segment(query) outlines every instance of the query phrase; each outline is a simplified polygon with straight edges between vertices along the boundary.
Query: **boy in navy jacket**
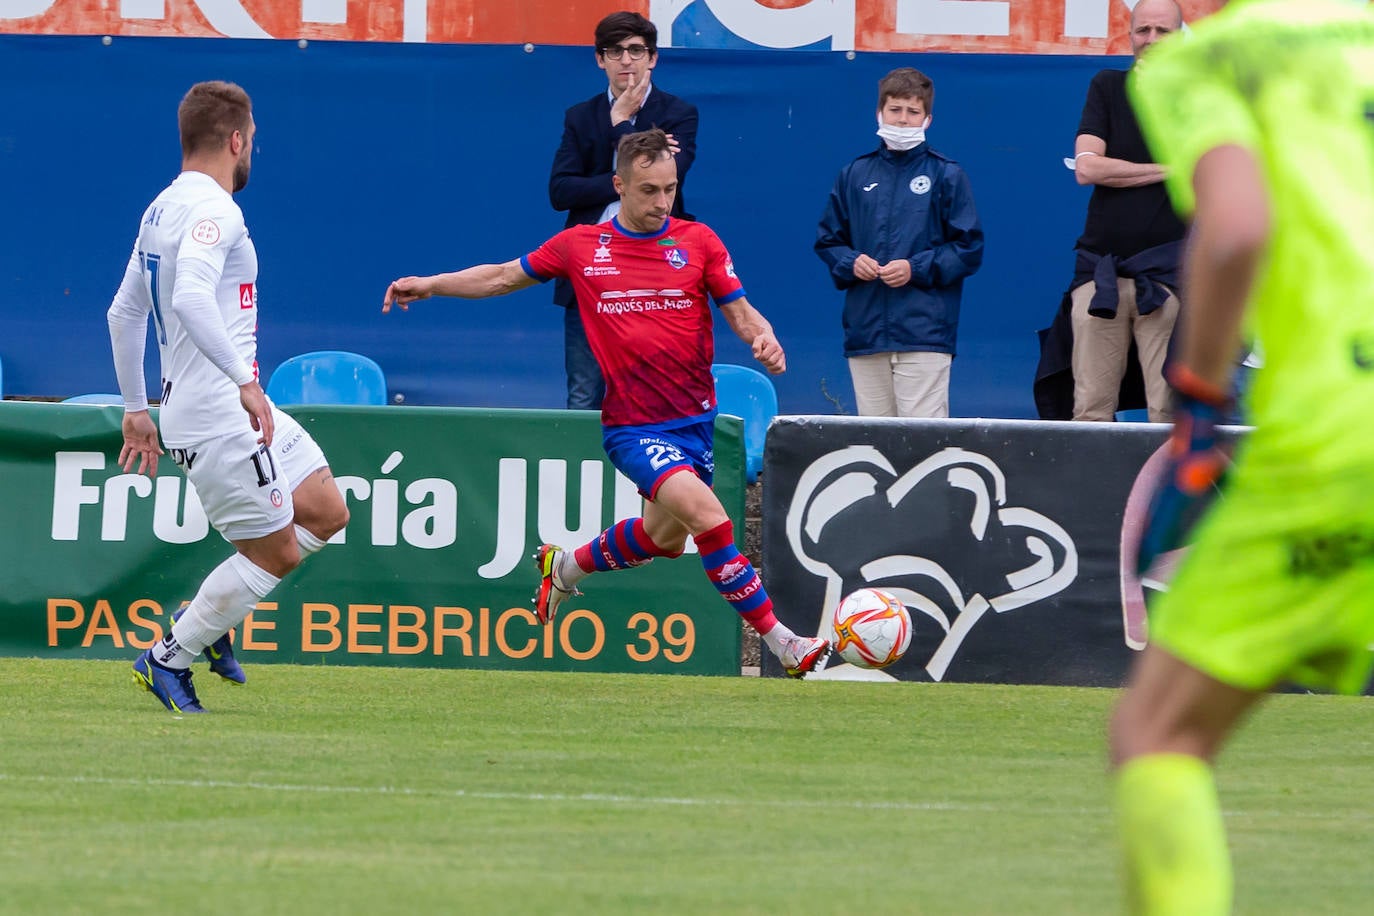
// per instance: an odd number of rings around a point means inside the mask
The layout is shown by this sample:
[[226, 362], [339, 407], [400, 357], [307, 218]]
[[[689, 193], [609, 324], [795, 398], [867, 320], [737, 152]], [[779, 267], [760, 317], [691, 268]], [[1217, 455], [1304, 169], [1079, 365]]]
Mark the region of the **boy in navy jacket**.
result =
[[924, 136], [933, 103], [933, 82], [918, 70], [902, 67], [887, 74], [879, 83], [878, 134], [884, 142], [878, 149], [857, 158], [840, 170], [819, 225], [815, 248], [837, 288], [844, 290], [844, 346], [860, 416], [947, 417], [950, 367], [955, 350], [963, 280], [980, 268], [983, 252], [983, 235], [967, 176], [956, 162], [929, 148]]

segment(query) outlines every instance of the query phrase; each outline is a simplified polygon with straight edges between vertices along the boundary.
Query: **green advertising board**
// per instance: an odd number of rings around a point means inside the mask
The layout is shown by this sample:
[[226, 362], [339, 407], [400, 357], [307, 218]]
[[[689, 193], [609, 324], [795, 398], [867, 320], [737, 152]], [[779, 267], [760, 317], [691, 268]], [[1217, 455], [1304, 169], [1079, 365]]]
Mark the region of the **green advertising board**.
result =
[[[632, 484], [612, 468], [601, 448], [599, 418], [594, 412], [315, 406], [289, 409], [322, 446], [351, 512], [348, 527], [264, 599], [236, 633], [236, 650], [242, 661], [620, 672], [739, 674], [739, 619], [707, 580], [694, 553], [627, 571], [596, 575], [583, 583], [586, 594], [565, 602], [552, 626], [537, 626], [530, 602], [538, 581], [531, 555], [543, 541], [571, 547], [587, 542], [617, 519], [641, 514], [641, 501]], [[173, 462], [163, 457], [156, 480], [119, 469], [122, 408], [9, 401], [0, 409], [0, 655], [130, 659], [162, 636], [174, 611], [193, 596], [202, 578], [232, 550], [206, 521], [198, 500]], [[721, 416], [716, 424], [716, 489], [742, 540], [744, 495], [742, 422]]]

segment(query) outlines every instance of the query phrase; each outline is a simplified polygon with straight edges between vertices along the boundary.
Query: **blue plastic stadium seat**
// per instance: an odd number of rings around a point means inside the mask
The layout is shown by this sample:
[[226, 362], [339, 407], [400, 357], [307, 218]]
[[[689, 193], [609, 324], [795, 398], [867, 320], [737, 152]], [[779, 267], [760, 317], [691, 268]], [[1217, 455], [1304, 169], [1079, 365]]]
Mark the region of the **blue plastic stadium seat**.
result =
[[386, 405], [387, 388], [384, 373], [378, 364], [366, 356], [346, 351], [315, 351], [292, 357], [281, 364], [271, 375], [266, 390], [273, 402], [279, 405], [317, 404]]
[[74, 396], [64, 399], [63, 403], [105, 405], [123, 405], [124, 401], [122, 396], [118, 394], [98, 393], [91, 393]]
[[727, 364], [714, 364], [712, 368], [719, 412], [741, 417], [744, 421], [744, 437], [746, 456], [746, 476], [749, 483], [755, 483], [761, 470], [766, 432], [771, 421], [778, 411], [778, 401], [775, 387], [767, 375], [749, 367]]

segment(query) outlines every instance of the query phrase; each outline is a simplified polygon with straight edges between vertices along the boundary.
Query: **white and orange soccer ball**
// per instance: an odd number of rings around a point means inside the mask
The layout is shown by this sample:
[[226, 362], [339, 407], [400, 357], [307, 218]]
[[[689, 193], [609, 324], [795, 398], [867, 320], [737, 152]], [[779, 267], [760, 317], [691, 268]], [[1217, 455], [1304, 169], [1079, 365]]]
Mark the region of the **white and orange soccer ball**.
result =
[[902, 602], [890, 593], [876, 588], [861, 588], [846, 596], [839, 604], [834, 614], [832, 643], [834, 651], [847, 662], [862, 668], [884, 668], [896, 662], [910, 646], [912, 632], [912, 622], [909, 612]]

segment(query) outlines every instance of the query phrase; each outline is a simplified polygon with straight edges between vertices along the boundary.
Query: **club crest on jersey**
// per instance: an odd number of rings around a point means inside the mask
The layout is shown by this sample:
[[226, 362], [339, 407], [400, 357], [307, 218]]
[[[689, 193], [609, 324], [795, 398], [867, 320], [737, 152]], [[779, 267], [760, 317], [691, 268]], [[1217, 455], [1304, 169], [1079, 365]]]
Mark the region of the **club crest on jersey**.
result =
[[239, 285], [239, 298], [241, 310], [253, 309], [257, 306], [256, 297], [256, 290], [255, 283], [248, 283]]
[[685, 252], [681, 248], [674, 247], [665, 250], [665, 259], [674, 269], [681, 269], [688, 265], [688, 258]]
[[911, 181], [909, 186], [911, 191], [918, 195], [923, 195], [929, 192], [931, 185], [931, 181], [929, 177], [924, 175], [918, 175]]
[[191, 237], [197, 242], [207, 245], [214, 245], [220, 240], [221, 232], [216, 222], [211, 219], [202, 219], [193, 226], [190, 233]]

